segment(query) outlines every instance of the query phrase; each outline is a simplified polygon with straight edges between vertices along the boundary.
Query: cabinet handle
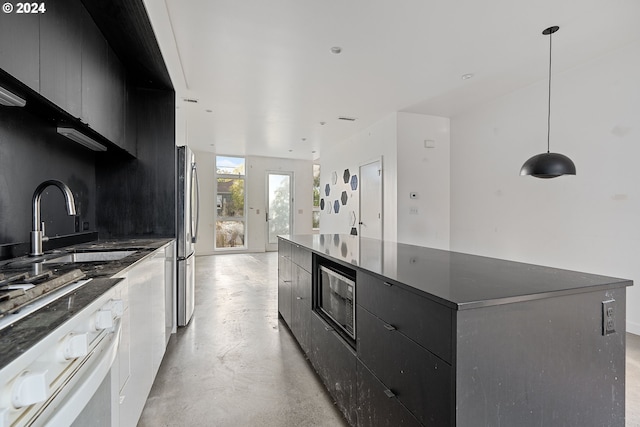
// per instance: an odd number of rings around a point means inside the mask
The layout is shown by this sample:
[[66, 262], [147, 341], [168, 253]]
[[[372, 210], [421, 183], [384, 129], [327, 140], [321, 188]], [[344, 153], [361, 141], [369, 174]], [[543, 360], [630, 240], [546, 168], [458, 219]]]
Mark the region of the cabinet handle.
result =
[[384, 281], [383, 284], [388, 287], [392, 287], [393, 285], [394, 284]]
[[332, 331], [335, 329], [329, 326], [325, 326], [324, 328], [326, 332]]
[[283, 283], [290, 283], [293, 281], [289, 280], [284, 280]]
[[384, 324], [384, 328], [388, 330], [389, 331], [394, 331], [398, 329], [394, 326], [389, 324]]
[[390, 389], [385, 389], [384, 391], [385, 395], [389, 398], [392, 398], [396, 396], [392, 390]]
[[297, 299], [295, 300], [302, 300], [303, 298], [299, 296], [295, 298]]

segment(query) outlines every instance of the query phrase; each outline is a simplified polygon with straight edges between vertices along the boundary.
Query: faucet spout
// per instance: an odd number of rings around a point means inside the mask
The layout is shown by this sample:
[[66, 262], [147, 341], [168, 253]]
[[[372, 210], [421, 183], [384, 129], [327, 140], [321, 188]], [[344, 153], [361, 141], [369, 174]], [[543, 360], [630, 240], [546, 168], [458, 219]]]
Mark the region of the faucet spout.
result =
[[44, 234], [43, 224], [41, 222], [41, 198], [45, 189], [50, 186], [57, 186], [62, 192], [65, 199], [65, 204], [68, 215], [72, 216], [76, 215], [75, 199], [71, 190], [66, 184], [58, 180], [47, 180], [39, 185], [34, 192], [32, 202], [33, 224], [31, 234], [31, 256], [38, 256], [43, 254], [42, 247], [43, 240], [47, 240], [47, 238]]

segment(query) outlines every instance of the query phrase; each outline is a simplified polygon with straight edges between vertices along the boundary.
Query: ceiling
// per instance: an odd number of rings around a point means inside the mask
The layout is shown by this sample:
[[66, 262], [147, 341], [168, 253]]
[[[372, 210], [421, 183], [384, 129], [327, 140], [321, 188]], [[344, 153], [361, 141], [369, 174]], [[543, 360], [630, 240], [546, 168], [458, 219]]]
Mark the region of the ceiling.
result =
[[[640, 39], [640, 0], [489, 0], [484, 2], [465, 0], [144, 0], [176, 91], [177, 140], [196, 149], [230, 155], [253, 155], [305, 159], [317, 159], [328, 144], [337, 144], [393, 112], [402, 111], [450, 117], [548, 77], [549, 39], [540, 32], [553, 24], [561, 27], [553, 37], [553, 73], [570, 72], [570, 69]], [[341, 54], [332, 54], [331, 47], [342, 47]], [[339, 116], [357, 119], [353, 121], [339, 120]], [[471, 79], [462, 79], [463, 74], [474, 74]]]

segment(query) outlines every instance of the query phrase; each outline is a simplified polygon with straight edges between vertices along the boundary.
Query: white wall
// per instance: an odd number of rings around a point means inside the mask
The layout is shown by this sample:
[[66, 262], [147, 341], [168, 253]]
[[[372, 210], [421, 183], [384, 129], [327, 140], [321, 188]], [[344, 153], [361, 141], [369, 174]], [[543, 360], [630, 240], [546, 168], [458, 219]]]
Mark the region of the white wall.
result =
[[[398, 203], [397, 212], [399, 242], [444, 249], [449, 249], [450, 212], [450, 124], [447, 118], [408, 113], [398, 113], [397, 137], [398, 181]], [[418, 193], [416, 199], [409, 198], [412, 192]], [[433, 141], [428, 144], [431, 148], [425, 148], [425, 140]]]
[[[325, 198], [325, 203], [337, 201], [342, 191], [348, 191], [350, 198], [345, 210], [341, 208], [338, 214], [329, 213], [328, 209], [323, 210], [320, 216], [320, 233], [338, 233], [349, 234], [351, 227], [349, 223], [349, 211], [353, 210], [359, 215], [358, 202], [358, 191], [351, 192], [342, 180], [344, 170], [348, 168], [351, 174], [358, 173], [360, 165], [382, 157], [383, 181], [383, 231], [384, 239], [393, 241], [397, 241], [397, 134], [396, 129], [397, 121], [395, 113], [346, 140], [323, 148], [320, 161], [321, 169], [321, 197]], [[331, 183], [331, 176], [334, 171], [338, 174], [338, 184], [334, 187]], [[329, 197], [325, 197], [324, 188], [329, 183], [332, 188]]]
[[627, 326], [629, 331], [640, 334], [640, 250], [640, 170], [637, 165], [640, 157], [640, 86], [637, 81], [640, 70], [640, 43], [634, 43], [584, 65], [553, 76], [552, 97], [551, 150], [568, 155], [576, 163], [577, 175], [548, 180], [519, 176], [519, 168], [530, 156], [546, 151], [547, 80], [543, 81], [451, 119], [451, 250], [459, 251], [632, 279], [638, 283], [627, 292]]
[[[293, 172], [294, 178], [294, 193], [293, 220], [294, 234], [308, 234], [312, 232], [312, 162], [308, 161], [252, 156], [246, 156], [246, 178], [245, 186], [247, 198], [246, 202], [247, 210], [246, 250], [250, 252], [264, 252], [266, 247], [266, 227], [265, 223], [266, 191], [266, 171], [282, 171]], [[199, 236], [196, 246], [196, 255], [210, 255], [214, 253], [215, 231], [215, 214], [216, 210], [215, 195], [215, 153], [197, 151], [195, 152], [200, 184], [200, 213]]]

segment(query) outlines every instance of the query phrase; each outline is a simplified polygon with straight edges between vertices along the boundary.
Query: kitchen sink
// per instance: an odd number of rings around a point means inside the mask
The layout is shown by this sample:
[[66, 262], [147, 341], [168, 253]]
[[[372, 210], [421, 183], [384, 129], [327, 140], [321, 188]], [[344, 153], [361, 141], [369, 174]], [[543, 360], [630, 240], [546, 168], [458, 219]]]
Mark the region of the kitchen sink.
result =
[[113, 261], [122, 259], [136, 252], [131, 250], [122, 250], [118, 251], [85, 252], [76, 252], [43, 261], [43, 264], [58, 263], [75, 263], [90, 262]]

